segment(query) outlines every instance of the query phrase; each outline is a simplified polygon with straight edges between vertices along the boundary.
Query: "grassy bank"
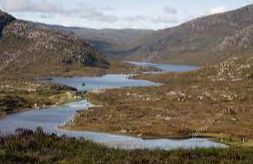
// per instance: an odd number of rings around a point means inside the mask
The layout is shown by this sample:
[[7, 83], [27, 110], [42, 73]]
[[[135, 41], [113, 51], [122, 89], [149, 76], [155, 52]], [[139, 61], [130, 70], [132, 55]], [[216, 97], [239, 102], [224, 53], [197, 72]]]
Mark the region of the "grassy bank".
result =
[[86, 140], [79, 140], [63, 137], [60, 138], [54, 135], [45, 135], [40, 128], [35, 133], [25, 130], [19, 130], [19, 135], [0, 138], [0, 163], [146, 163], [144, 164], [153, 163], [218, 163], [251, 163], [253, 160], [253, 148], [247, 148], [233, 147], [230, 149], [205, 149], [187, 150], [165, 151], [153, 150], [155, 151], [141, 150], [136, 150], [132, 151], [126, 150], [120, 150], [108, 148], [104, 146], [98, 145]]
[[56, 65], [49, 67], [40, 67], [35, 69], [34, 71], [29, 69], [25, 72], [15, 73], [11, 73], [7, 71], [0, 71], [0, 79], [13, 79], [17, 80], [28, 79], [30, 80], [36, 78], [58, 76], [66, 77], [83, 76], [100, 76], [106, 74], [134, 74], [141, 73], [147, 71], [158, 71], [158, 69], [151, 67], [142, 67], [133, 65], [126, 63], [120, 61], [110, 60], [110, 66], [106, 67], [107, 68], [101, 67], [91, 67], [80, 65], [75, 65], [75, 67], [67, 65]]
[[245, 146], [252, 146], [253, 134], [253, 126], [252, 122], [253, 112], [253, 81], [251, 77], [253, 72], [252, 58], [241, 58], [237, 59], [232, 59], [218, 65], [206, 67], [196, 72], [186, 73], [142, 75], [137, 78], [160, 82], [165, 84], [158, 87], [132, 88], [107, 90], [99, 93], [89, 93], [89, 99], [95, 104], [103, 105], [100, 107], [96, 107], [80, 113], [73, 123], [69, 124], [66, 128], [71, 129], [108, 132], [146, 137], [180, 137], [196, 135], [199, 136], [209, 136], [217, 138], [221, 141], [232, 144], [237, 144], [242, 142]]
[[[35, 75], [31, 74], [22, 74], [18, 75], [8, 74], [0, 74], [0, 117], [16, 112], [27, 110], [31, 108], [37, 108], [60, 104], [72, 101], [76, 98], [76, 89], [60, 85], [53, 84], [47, 83], [41, 83], [37, 81], [31, 79], [37, 78], [55, 76], [97, 76], [105, 74], [130, 73], [139, 73], [145, 71], [153, 71], [158, 70], [153, 68], [146, 68], [135, 66], [129, 64], [116, 61], [110, 61], [111, 64], [109, 68], [103, 68], [76, 66], [76, 68], [72, 69], [66, 66], [65, 69], [59, 72], [55, 71], [52, 72], [43, 70], [42, 72]], [[47, 71], [47, 74], [42, 73]]]
[[[71, 76], [69, 77], [76, 76], [98, 76], [106, 74], [135, 74], [144, 72], [149, 71], [158, 71], [158, 69], [150, 67], [146, 68], [147, 67], [142, 67], [133, 65], [126, 63], [120, 61], [110, 60], [110, 66], [107, 68], [86, 67], [83, 67], [81, 66], [75, 69], [70, 69], [72, 68], [65, 67], [65, 71], [59, 74], [56, 75], [59, 76]], [[47, 74], [46, 76], [48, 76]]]
[[54, 105], [60, 104], [72, 101], [76, 98], [76, 93], [75, 89], [64, 86], [47, 83], [40, 83], [35, 81], [29, 80], [13, 80], [15, 79], [10, 80], [2, 79], [0, 83], [0, 117], [4, 117], [5, 115], [10, 114], [14, 112], [17, 112], [26, 110]]

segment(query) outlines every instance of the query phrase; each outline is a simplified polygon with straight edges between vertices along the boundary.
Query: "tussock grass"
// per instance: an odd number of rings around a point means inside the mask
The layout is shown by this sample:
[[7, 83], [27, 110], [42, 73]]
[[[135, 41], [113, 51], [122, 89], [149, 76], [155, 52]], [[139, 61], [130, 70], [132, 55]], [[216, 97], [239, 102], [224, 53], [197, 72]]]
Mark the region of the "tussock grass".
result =
[[157, 150], [150, 151], [146, 150], [133, 150], [135, 151], [113, 149], [84, 140], [78, 140], [73, 138], [59, 137], [53, 134], [49, 135], [44, 134], [41, 128], [39, 128], [34, 132], [21, 129], [18, 130], [18, 135], [5, 137], [0, 137], [0, 163], [116, 163], [141, 163], [145, 164], [162, 163], [224, 163], [251, 163], [253, 160], [253, 148], [247, 148], [233, 147], [229, 149], [206, 149], [184, 150], [165, 151]]

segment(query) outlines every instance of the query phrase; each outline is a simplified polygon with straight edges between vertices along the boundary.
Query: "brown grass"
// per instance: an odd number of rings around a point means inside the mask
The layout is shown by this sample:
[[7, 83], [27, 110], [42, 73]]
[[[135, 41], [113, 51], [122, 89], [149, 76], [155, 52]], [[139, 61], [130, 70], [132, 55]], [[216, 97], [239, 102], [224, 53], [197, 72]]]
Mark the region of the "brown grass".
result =
[[109, 132], [142, 136], [147, 137], [184, 137], [193, 135], [208, 136], [219, 138], [223, 138], [240, 141], [241, 140], [252, 142], [253, 136], [253, 126], [252, 122], [253, 114], [253, 81], [244, 79], [236, 81], [232, 79], [218, 80], [217, 70], [213, 68], [208, 68], [194, 73], [172, 74], [148, 75], [143, 75], [137, 78], [147, 79], [154, 81], [163, 82], [164, 86], [156, 87], [117, 89], [107, 90], [100, 93], [90, 93], [89, 98], [93, 103], [102, 105], [104, 107], [96, 107], [81, 113], [76, 119], [73, 124], [69, 124], [66, 128], [74, 129]]

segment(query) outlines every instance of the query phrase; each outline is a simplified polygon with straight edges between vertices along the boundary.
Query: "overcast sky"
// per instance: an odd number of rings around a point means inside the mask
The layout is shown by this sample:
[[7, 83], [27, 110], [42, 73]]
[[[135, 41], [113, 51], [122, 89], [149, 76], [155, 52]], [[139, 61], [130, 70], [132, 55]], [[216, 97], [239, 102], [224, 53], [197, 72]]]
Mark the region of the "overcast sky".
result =
[[78, 0], [0, 0], [0, 7], [1, 9], [10, 13], [16, 17], [22, 19], [51, 24], [55, 24], [67, 26], [73, 26], [95, 28], [99, 29], [104, 28], [133, 28], [160, 29], [177, 25], [197, 17], [226, 11], [234, 9], [253, 3], [253, 0], [152, 0]]

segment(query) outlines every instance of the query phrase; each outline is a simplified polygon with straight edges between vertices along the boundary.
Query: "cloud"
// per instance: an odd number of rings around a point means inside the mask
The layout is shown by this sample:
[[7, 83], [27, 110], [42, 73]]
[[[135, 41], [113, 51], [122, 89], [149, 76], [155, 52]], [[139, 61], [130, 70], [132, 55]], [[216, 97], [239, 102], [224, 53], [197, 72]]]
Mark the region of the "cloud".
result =
[[45, 12], [50, 13], [57, 12], [61, 12], [60, 8], [53, 4], [48, 1], [38, 1], [34, 2], [30, 0], [2, 0], [2, 8], [7, 11], [10, 12]]
[[[91, 21], [111, 22], [115, 22], [119, 19], [115, 16], [106, 14], [103, 12], [105, 9], [100, 10], [96, 8], [83, 3], [80, 3], [75, 6], [71, 8], [65, 8], [60, 5], [61, 4], [57, 5], [47, 0], [39, 0], [35, 1], [29, 0], [0, 0], [2, 3], [2, 8], [7, 11], [10, 12], [22, 13], [26, 12], [39, 13], [46, 14], [50, 14], [61, 15], [67, 17], [79, 17], [79, 18]], [[107, 10], [111, 9], [112, 11], [112, 8], [106, 8]]]
[[177, 14], [178, 13], [177, 9], [173, 8], [169, 6], [165, 6], [167, 7], [164, 7], [164, 12], [167, 14]]
[[110, 22], [114, 22], [118, 20], [118, 17], [113, 15], [106, 14], [100, 10], [94, 7], [89, 6], [85, 5], [82, 6], [84, 7], [77, 8], [70, 10], [66, 10], [64, 13], [65, 16], [68, 16], [79, 17], [83, 19], [86, 19], [90, 21], [95, 21]]
[[218, 6], [220, 7], [216, 7], [211, 9], [206, 13], [209, 14], [215, 14], [222, 13], [227, 11], [227, 8], [223, 6]]

